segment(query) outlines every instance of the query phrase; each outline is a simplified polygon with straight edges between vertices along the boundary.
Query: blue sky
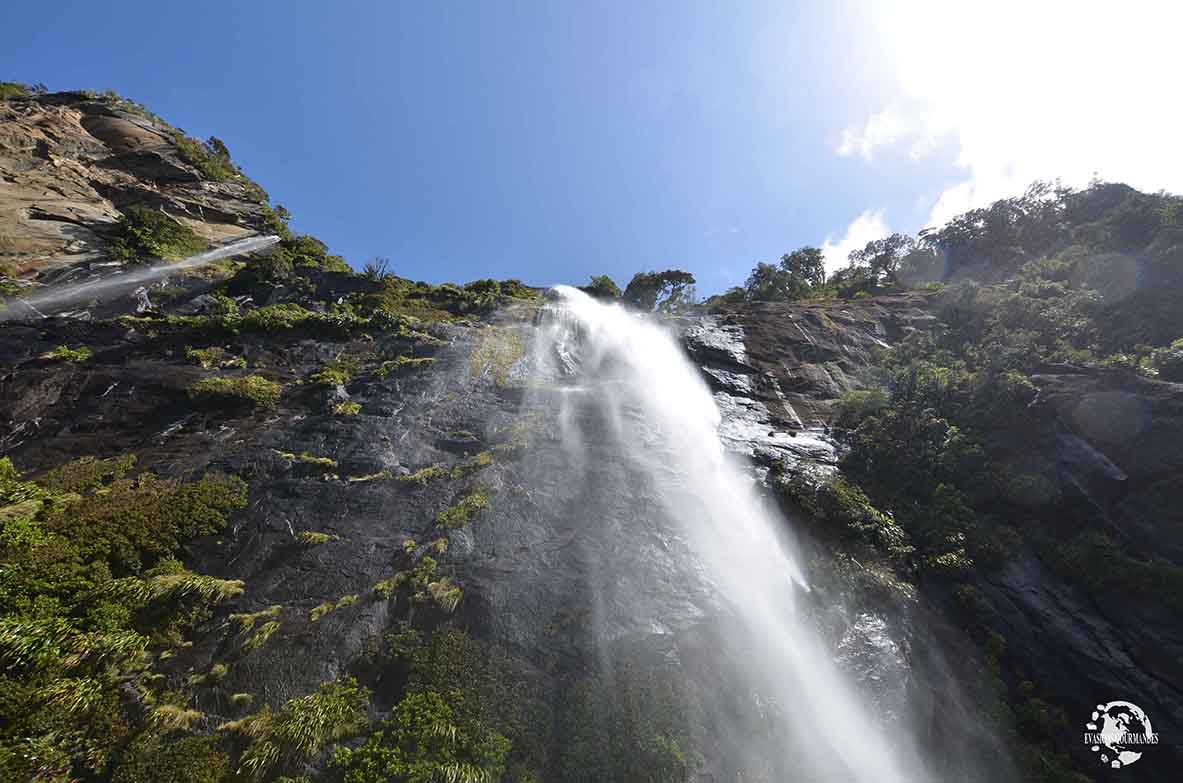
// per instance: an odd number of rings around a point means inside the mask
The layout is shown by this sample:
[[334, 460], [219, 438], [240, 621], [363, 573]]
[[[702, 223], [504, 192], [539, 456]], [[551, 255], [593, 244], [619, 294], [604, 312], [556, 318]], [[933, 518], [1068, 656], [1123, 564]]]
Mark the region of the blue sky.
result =
[[[399, 275], [432, 281], [517, 277], [532, 283], [582, 282], [591, 274], [610, 273], [622, 286], [637, 270], [676, 267], [695, 272], [703, 294], [741, 283], [751, 266], [805, 244], [829, 242], [832, 256], [887, 230], [915, 231], [931, 219], [1015, 189], [1025, 177], [1049, 172], [1023, 163], [1048, 158], [1038, 150], [993, 150], [985, 115], [996, 118], [1023, 98], [995, 89], [985, 54], [950, 34], [960, 26], [985, 23], [965, 16], [942, 19], [929, 10], [895, 13], [866, 2], [748, 3], [646, 2], [236, 2], [57, 2], [51, 15], [35, 3], [10, 4], [3, 14], [11, 35], [0, 53], [0, 79], [45, 83], [50, 89], [111, 88], [141, 102], [193, 135], [222, 137], [242, 167], [294, 213], [294, 228], [319, 236], [357, 267], [372, 256], [388, 256]], [[1096, 27], [1079, 31], [1072, 46], [1090, 44], [1112, 21], [1098, 18]], [[959, 103], [955, 89], [985, 91], [993, 105]], [[1057, 160], [1066, 176], [1097, 169], [1075, 159]], [[1162, 119], [1164, 145], [1179, 131], [1173, 114]], [[1052, 30], [1057, 18], [1037, 22]]]

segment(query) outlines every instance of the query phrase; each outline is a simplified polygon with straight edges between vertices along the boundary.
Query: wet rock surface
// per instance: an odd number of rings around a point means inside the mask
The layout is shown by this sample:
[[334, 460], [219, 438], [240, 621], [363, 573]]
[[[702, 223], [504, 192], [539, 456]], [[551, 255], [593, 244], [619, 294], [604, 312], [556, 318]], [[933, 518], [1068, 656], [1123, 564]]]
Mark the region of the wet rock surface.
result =
[[[485, 329], [528, 347], [534, 328], [519, 314], [469, 326], [440, 326], [430, 347], [382, 333], [336, 341], [304, 334], [243, 335], [228, 344], [256, 372], [286, 385], [277, 410], [252, 412], [197, 410], [185, 392], [190, 383], [211, 373], [184, 360], [184, 344], [165, 344], [136, 328], [56, 319], [0, 327], [0, 447], [23, 470], [36, 473], [82, 455], [137, 454], [140, 467], [173, 477], [213, 470], [241, 475], [251, 486], [250, 504], [227, 531], [190, 544], [187, 560], [199, 571], [246, 581], [247, 591], [198, 631], [198, 644], [171, 664], [177, 677], [229, 658], [235, 661], [222, 685], [199, 696], [202, 710], [218, 716], [227, 693], [249, 691], [273, 706], [348, 671], [396, 618], [429, 617], [439, 609], [373, 598], [374, 585], [391, 576], [409, 539], [421, 551], [439, 534], [435, 518], [479, 485], [488, 490], [492, 506], [451, 535], [439, 568], [464, 588], [455, 621], [511, 650], [545, 698], [556, 699], [567, 679], [595, 669], [612, 644], [641, 643], [709, 679], [713, 600], [710, 587], [687, 563], [682, 540], [661, 518], [659, 498], [592, 439], [578, 464], [559, 447], [551, 395], [576, 391], [528, 387], [521, 362], [502, 384], [472, 361]], [[724, 445], [760, 479], [778, 461], [802, 470], [834, 470], [841, 448], [826, 431], [832, 403], [874, 364], [874, 348], [931, 323], [919, 295], [827, 305], [752, 307], [674, 324], [715, 395]], [[1165, 609], [1095, 602], [1027, 554], [975, 582], [1006, 635], [1008, 650], [1075, 721], [1092, 700], [1128, 697], [1149, 711], [1160, 733], [1179, 732], [1182, 637]], [[1180, 387], [1078, 369], [1033, 377], [1048, 427], [1023, 443], [1024, 453], [1058, 487], [1054, 509], [1093, 514], [1150, 551], [1178, 546], [1170, 528], [1141, 514], [1140, 498], [1179, 477]], [[927, 725], [926, 741], [973, 759], [999, 752], [988, 735], [974, 739], [949, 727], [948, 720], [978, 721], [958, 690], [975, 676], [976, 649], [946, 620], [953, 611], [947, 584], [924, 584], [912, 608], [885, 607], [825, 618], [823, 593], [815, 597], [843, 660], [883, 708]], [[365, 374], [335, 389], [314, 389], [307, 378], [344, 351], [431, 356], [436, 362], [380, 378]], [[252, 653], [226, 616], [279, 606], [278, 631]], [[429, 466], [453, 469], [485, 451], [497, 456], [483, 469], [421, 483], [404, 479]], [[44, 360], [41, 354], [61, 344], [90, 346], [95, 356], [83, 365]], [[301, 546], [294, 538], [301, 531], [322, 531], [338, 538], [318, 547]], [[357, 416], [333, 416], [328, 404], [347, 400], [362, 406]], [[359, 596], [314, 621], [313, 607]], [[333, 460], [332, 468], [291, 458], [302, 453]], [[905, 670], [906, 693], [880, 686], [897, 681]], [[318, 281], [330, 298], [339, 280]], [[706, 768], [720, 769], [721, 746]], [[529, 447], [510, 448], [522, 436]]]

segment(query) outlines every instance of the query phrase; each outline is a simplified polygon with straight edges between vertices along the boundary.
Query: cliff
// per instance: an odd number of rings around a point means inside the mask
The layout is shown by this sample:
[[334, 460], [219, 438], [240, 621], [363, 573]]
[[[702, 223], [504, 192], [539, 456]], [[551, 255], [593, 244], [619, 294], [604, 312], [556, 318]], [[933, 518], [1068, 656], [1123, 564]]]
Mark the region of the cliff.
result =
[[[152, 310], [136, 315], [125, 301], [87, 321], [63, 317], [0, 323], [0, 450], [24, 476], [4, 475], [5, 562], [26, 565], [15, 519], [66, 539], [78, 499], [98, 510], [122, 492], [141, 502], [153, 484], [123, 478], [146, 472], [184, 487], [205, 474], [240, 477], [246, 494], [222, 513], [199, 508], [203, 523], [171, 549], [191, 572], [222, 580], [226, 594], [164, 622], [160, 604], [140, 605], [129, 627], [151, 640], [102, 705], [85, 709], [45, 768], [127, 781], [167, 763], [190, 770], [169, 748], [192, 748], [203, 772], [244, 764], [270, 742], [285, 752], [257, 776], [333, 774], [328, 749], [374, 730], [409, 731], [408, 695], [462, 693], [455, 719], [485, 750], [509, 737], [507, 780], [733, 780], [744, 743], [766, 728], [762, 713], [721, 681], [710, 654], [723, 646], [729, 629], [703, 614], [711, 594], [655, 511], [659, 498], [593, 440], [578, 465], [557, 446], [557, 418], [528, 374], [540, 295], [515, 281], [432, 287], [381, 274], [347, 274], [317, 242], [285, 233], [280, 250], [198, 275], [174, 275], [154, 285]], [[715, 394], [724, 445], [748, 464], [766, 497], [792, 517], [812, 561], [810, 610], [844, 662], [879, 701], [909, 715], [944, 779], [1076, 780], [1105, 773], [1079, 735], [1094, 704], [1125, 698], [1143, 707], [1164, 739], [1183, 736], [1183, 645], [1172, 581], [1183, 554], [1177, 498], [1183, 475], [1183, 385], [1092, 362], [1042, 362], [1001, 391], [990, 373], [949, 382], [977, 335], [928, 345], [962, 326], [956, 292], [928, 290], [848, 300], [735, 304], [667, 319]], [[196, 151], [179, 131], [120, 99], [69, 93], [0, 102], [0, 248], [16, 291], [34, 281], [52, 288], [66, 269], [102, 269], [134, 206], [162, 212], [210, 244], [282, 227], [263, 193], [209, 145]], [[308, 746], [283, 745], [282, 722], [351, 676], [374, 693], [367, 709], [324, 730]], [[77, 555], [95, 582], [83, 592], [55, 580], [59, 604], [136, 578], [151, 586], [166, 552], [142, 542], [135, 566], [111, 553]], [[910, 451], [938, 429], [937, 450], [970, 432], [986, 469], [943, 477], [965, 495], [955, 504], [924, 476], [931, 454]], [[116, 612], [49, 608], [4, 585], [15, 597], [8, 627], [68, 620], [97, 635]], [[1108, 569], [1152, 569], [1137, 585], [1106, 578], [1093, 559], [1057, 557], [1057, 545], [1101, 532], [1122, 546]], [[697, 703], [728, 695], [734, 726], [684, 723], [673, 703]], [[45, 716], [6, 736], [0, 762], [24, 773], [20, 742], [65, 730]], [[1181, 747], [1165, 740], [1140, 765], [1145, 780], [1169, 780]], [[5, 652], [10, 681], [37, 682], [26, 658]], [[157, 522], [120, 505], [114, 528]], [[22, 709], [54, 711], [38, 694], [20, 690]], [[68, 482], [56, 470], [82, 457], [112, 461], [75, 466]], [[652, 744], [634, 746], [637, 725], [656, 727]], [[108, 536], [103, 516], [75, 538]], [[909, 416], [905, 438], [884, 410]], [[943, 451], [930, 464], [943, 471], [952, 457]], [[113, 467], [133, 454], [135, 469]]]
[[220, 243], [260, 232], [267, 225], [267, 196], [261, 189], [205, 147], [132, 102], [117, 97], [80, 93], [55, 93], [26, 100], [0, 100], [0, 271], [21, 280], [80, 262], [108, 262], [105, 252], [123, 214], [132, 205], [163, 211], [211, 243]]

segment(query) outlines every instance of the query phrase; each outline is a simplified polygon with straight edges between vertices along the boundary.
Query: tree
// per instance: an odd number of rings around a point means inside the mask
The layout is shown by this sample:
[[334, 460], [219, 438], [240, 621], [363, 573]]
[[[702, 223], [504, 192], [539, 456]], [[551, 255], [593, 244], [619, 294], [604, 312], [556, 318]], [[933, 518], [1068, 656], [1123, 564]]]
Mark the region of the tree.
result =
[[906, 234], [895, 233], [887, 237], [869, 242], [862, 250], [855, 250], [848, 256], [852, 266], [866, 268], [872, 281], [877, 285], [887, 285], [895, 283], [901, 260], [917, 248], [915, 240]]
[[661, 272], [636, 273], [623, 293], [623, 300], [648, 312], [657, 309], [668, 312], [675, 311], [681, 307], [693, 303], [695, 278], [692, 274], [681, 270], [668, 270]]
[[590, 277], [590, 283], [580, 289], [591, 296], [598, 299], [619, 299], [622, 294], [621, 290], [617, 284], [607, 275], [599, 275]]
[[825, 281], [824, 253], [819, 247], [805, 246], [781, 257], [780, 266], [781, 270], [806, 287], [812, 289], [820, 288]]
[[776, 301], [790, 298], [789, 282], [788, 277], [780, 268], [772, 264], [762, 263], [757, 263], [744, 284], [745, 299], [749, 301]]
[[778, 265], [758, 263], [745, 282], [744, 297], [747, 301], [783, 301], [799, 299], [811, 294], [824, 284], [825, 278], [823, 253], [819, 248], [805, 246], [782, 256]]

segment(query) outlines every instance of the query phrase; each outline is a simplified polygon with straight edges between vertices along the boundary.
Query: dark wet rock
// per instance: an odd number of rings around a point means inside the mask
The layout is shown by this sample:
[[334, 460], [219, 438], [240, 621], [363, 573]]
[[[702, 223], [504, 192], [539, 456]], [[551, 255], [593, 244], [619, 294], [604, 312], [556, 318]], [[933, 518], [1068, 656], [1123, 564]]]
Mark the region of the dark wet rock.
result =
[[[1007, 655], [1020, 662], [1025, 675], [1066, 709], [1072, 728], [1081, 728], [1096, 704], [1122, 699], [1134, 701], [1151, 715], [1155, 729], [1163, 738], [1183, 734], [1183, 632], [1157, 607], [1141, 607], [1118, 599], [1098, 605], [1045, 569], [1036, 556], [1026, 552], [980, 580], [977, 586], [991, 607], [990, 623], [1004, 638]], [[1183, 762], [1183, 752], [1177, 744], [1166, 741], [1154, 751], [1147, 779], [1168, 779], [1153, 776], [1155, 771], [1177, 770]], [[1086, 746], [1071, 748], [1082, 769], [1097, 764]]]
[[[251, 502], [226, 531], [190, 544], [186, 559], [196, 570], [246, 581], [247, 592], [200, 629], [197, 644], [170, 664], [180, 676], [231, 659], [222, 690], [255, 692], [260, 703], [278, 704], [354, 668], [375, 637], [409, 614], [431, 623], [433, 608], [375, 599], [372, 586], [393, 574], [405, 541], [424, 547], [438, 533], [435, 517], [480, 483], [489, 489], [492, 507], [453, 535], [439, 567], [465, 590], [454, 622], [513, 651], [538, 693], [553, 699], [568, 680], [594, 670], [612, 645], [639, 643], [701, 675], [702, 689], [713, 688], [710, 655], [715, 598], [687, 559], [677, 528], [662, 516], [660, 495], [592, 436], [578, 459], [560, 449], [549, 388], [499, 384], [474, 374], [469, 354], [479, 325], [438, 327], [439, 344], [415, 345], [383, 333], [330, 341], [296, 333], [240, 335], [227, 346], [256, 372], [286, 385], [276, 411], [195, 410], [184, 390], [209, 372], [186, 362], [183, 348], [113, 324], [51, 320], [0, 327], [0, 447], [22, 469], [36, 473], [82, 455], [138, 454], [141, 466], [167, 476], [189, 476], [216, 469], [248, 480]], [[835, 399], [863, 383], [877, 349], [931, 323], [923, 294], [851, 302], [753, 306], [675, 323], [719, 404], [722, 442], [762, 480], [774, 464], [798, 472], [834, 471], [841, 450], [826, 428]], [[1036, 375], [1038, 429], [997, 435], [1023, 470], [1046, 478], [1032, 513], [1078, 514], [1120, 532], [1145, 551], [1177, 555], [1179, 525], [1145, 514], [1180, 477], [1181, 387], [1073, 367]], [[1161, 733], [1176, 727], [1183, 640], [1166, 610], [1091, 600], [1027, 554], [977, 582], [989, 612], [1001, 622], [1009, 651], [1050, 698], [1074, 711], [1093, 699], [1128, 698], [1150, 710]], [[957, 759], [998, 756], [994, 737], [958, 730], [981, 719], [958, 693], [975, 675], [979, 650], [948, 618], [954, 613], [948, 584], [923, 584], [917, 599], [828, 614], [821, 590], [810, 600], [848, 665], [887, 712], [906, 710], [933, 748], [957, 748]], [[306, 379], [343, 352], [401, 355], [411, 351], [436, 363], [379, 377], [363, 374], [339, 388], [315, 389]], [[280, 605], [279, 631], [250, 654], [225, 616]], [[323, 302], [371, 289], [369, 280], [309, 272]], [[498, 456], [478, 473], [452, 473], [427, 483], [406, 480], [425, 467], [455, 468], [485, 451]], [[92, 347], [93, 359], [76, 365], [38, 358], [60, 344]], [[296, 292], [262, 287], [238, 293], [256, 302], [283, 301]], [[328, 532], [338, 539], [310, 549], [295, 542], [300, 531]], [[531, 323], [507, 318], [495, 324], [532, 343]], [[310, 609], [355, 594], [359, 599], [313, 621]], [[230, 713], [216, 693], [201, 693], [201, 708], [215, 716]], [[529, 449], [498, 452], [527, 421]], [[358, 415], [332, 416], [332, 402], [359, 402]], [[723, 770], [723, 738], [706, 767]], [[184, 312], [201, 310], [200, 289], [193, 289]], [[579, 425], [592, 434], [604, 426], [590, 414]], [[905, 694], [886, 687], [907, 670]]]

